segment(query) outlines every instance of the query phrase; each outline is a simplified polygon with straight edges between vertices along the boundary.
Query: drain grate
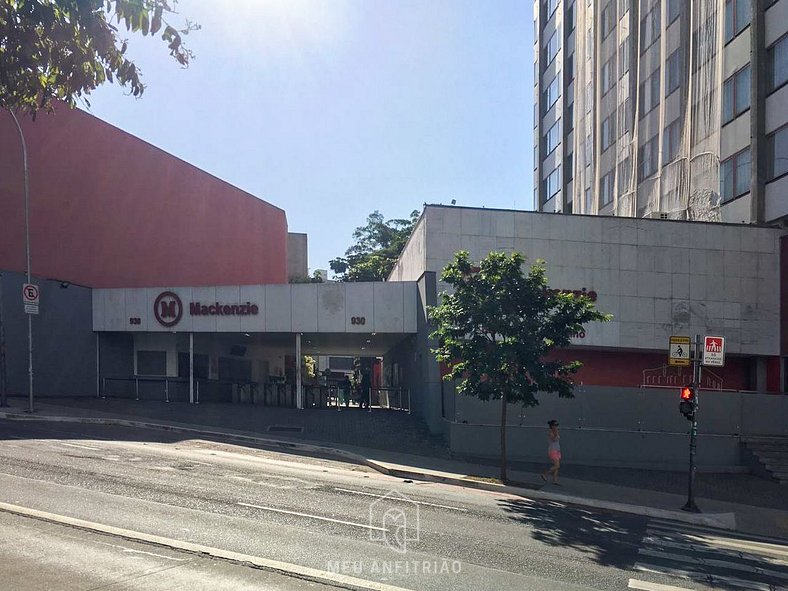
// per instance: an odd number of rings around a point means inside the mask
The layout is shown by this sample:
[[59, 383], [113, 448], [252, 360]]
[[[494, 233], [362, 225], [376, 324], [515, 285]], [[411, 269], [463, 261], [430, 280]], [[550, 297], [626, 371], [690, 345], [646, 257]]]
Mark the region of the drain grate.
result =
[[299, 433], [303, 432], [303, 427], [297, 426], [277, 425], [273, 425], [268, 427], [268, 432], [278, 432], [295, 433]]

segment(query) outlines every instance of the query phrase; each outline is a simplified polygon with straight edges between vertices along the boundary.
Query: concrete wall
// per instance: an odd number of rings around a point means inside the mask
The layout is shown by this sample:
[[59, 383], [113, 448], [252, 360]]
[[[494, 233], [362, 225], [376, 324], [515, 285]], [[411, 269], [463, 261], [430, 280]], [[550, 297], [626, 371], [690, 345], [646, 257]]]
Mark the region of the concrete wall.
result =
[[[568, 463], [595, 465], [613, 465], [671, 469], [684, 468], [687, 460], [687, 435], [690, 423], [678, 412], [678, 389], [640, 389], [585, 386], [576, 388], [574, 398], [566, 399], [553, 394], [544, 394], [539, 397], [540, 405], [530, 408], [510, 404], [507, 412], [511, 460], [542, 461], [546, 456], [546, 422], [551, 419], [559, 420], [563, 434], [562, 447]], [[739, 438], [743, 436], [788, 436], [788, 397], [742, 393], [701, 391], [699, 399], [699, 463], [710, 469], [722, 469], [740, 465]], [[446, 408], [452, 411], [445, 417], [450, 424], [450, 443], [453, 452], [461, 456], [495, 457], [499, 449], [500, 401], [482, 402], [477, 399], [454, 394], [451, 383], [446, 383]]]
[[[25, 117], [21, 122], [28, 146], [30, 179], [30, 230], [33, 274], [93, 287], [130, 287], [169, 284], [182, 285], [216, 285], [282, 283], [287, 282], [287, 221], [284, 211], [86, 113], [59, 105], [51, 116], [40, 112], [35, 122]], [[0, 217], [3, 227], [0, 237], [0, 268], [20, 272], [25, 268], [22, 158], [18, 134], [11, 118], [6, 112], [0, 116]]]
[[288, 278], [300, 278], [305, 277], [309, 274], [308, 265], [308, 236], [304, 233], [297, 233], [289, 232], [287, 236], [287, 274]]
[[[415, 333], [417, 329], [417, 287], [415, 282], [395, 282], [253, 285], [214, 287], [166, 287], [143, 289], [101, 289], [93, 291], [93, 329], [97, 331], [148, 332], [274, 332], [287, 333], [302, 332], [325, 333]], [[171, 327], [163, 326], [155, 317], [154, 304], [158, 296], [167, 290], [179, 296], [182, 315], [179, 321]], [[242, 315], [190, 315], [190, 303], [213, 305], [217, 302], [223, 306], [251, 303], [257, 306], [257, 313]]]
[[[444, 433], [445, 428], [441, 403], [441, 380], [438, 367], [431, 349], [436, 344], [429, 336], [433, 329], [429, 324], [427, 316], [427, 308], [436, 304], [435, 289], [436, 279], [434, 273], [426, 273], [418, 281], [417, 333], [402, 342], [383, 356], [387, 369], [396, 364], [401, 370], [405, 381], [403, 385], [411, 390], [412, 412], [426, 423], [432, 433]], [[389, 373], [385, 370], [384, 375]]]
[[[91, 290], [75, 285], [33, 277], [40, 290], [40, 315], [32, 317], [33, 348], [34, 396], [69, 396], [96, 395], [96, 340], [89, 323], [91, 304]], [[28, 396], [28, 349], [27, 316], [24, 312], [21, 293], [25, 275], [9, 272], [0, 272], [1, 303], [6, 345], [7, 382], [9, 394]]]
[[[439, 273], [459, 249], [467, 250], [476, 261], [493, 251], [520, 251], [532, 260], [545, 259], [551, 288], [592, 290], [598, 293], [597, 308], [614, 315], [613, 322], [588, 326], [585, 338], [573, 340], [576, 345], [614, 347], [663, 351], [671, 334], [711, 334], [725, 336], [728, 354], [779, 355], [779, 229], [737, 225], [539, 213], [435, 206], [428, 206], [422, 216], [426, 234], [426, 270]], [[418, 250], [418, 240], [402, 253], [402, 262], [416, 259], [410, 248]]]
[[[622, 432], [599, 430], [580, 430], [561, 427], [562, 464], [592, 465], [673, 470], [686, 470], [688, 459], [688, 434]], [[457, 457], [490, 461], [497, 461], [500, 453], [500, 436], [498, 427], [458, 424], [451, 424], [450, 442], [452, 451]], [[737, 471], [743, 469], [738, 436], [725, 436], [698, 435], [697, 458], [698, 469], [705, 471]], [[511, 461], [542, 462], [547, 466], [547, 427], [524, 427], [514, 426], [507, 429], [507, 456]]]
[[425, 270], [426, 256], [426, 229], [425, 214], [422, 213], [408, 241], [392, 271], [388, 279], [390, 281], [417, 281], [421, 277]]

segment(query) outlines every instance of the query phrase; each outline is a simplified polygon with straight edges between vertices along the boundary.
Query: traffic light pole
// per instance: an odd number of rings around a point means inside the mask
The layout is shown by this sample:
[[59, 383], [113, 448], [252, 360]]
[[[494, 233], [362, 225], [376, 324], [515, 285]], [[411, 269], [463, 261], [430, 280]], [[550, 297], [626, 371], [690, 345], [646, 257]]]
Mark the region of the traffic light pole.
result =
[[694, 499], [694, 484], [696, 472], [696, 466], [697, 416], [701, 368], [700, 364], [701, 344], [701, 339], [700, 335], [696, 335], [693, 359], [693, 380], [692, 384], [693, 392], [693, 411], [690, 438], [689, 468], [688, 483], [688, 498], [686, 503], [682, 508], [683, 510], [697, 513], [701, 511], [697, 506]]

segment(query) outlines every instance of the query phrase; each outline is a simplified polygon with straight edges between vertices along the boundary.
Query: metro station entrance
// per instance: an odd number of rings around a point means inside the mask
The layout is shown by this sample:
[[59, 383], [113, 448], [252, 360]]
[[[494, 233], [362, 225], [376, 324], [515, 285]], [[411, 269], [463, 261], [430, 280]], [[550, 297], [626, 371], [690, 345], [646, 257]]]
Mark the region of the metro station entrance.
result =
[[341, 410], [381, 408], [410, 410], [412, 394], [392, 372], [384, 370], [383, 357], [416, 332], [417, 289], [413, 282], [341, 283], [193, 288], [94, 290], [94, 327], [99, 345], [97, 389], [98, 396], [195, 403], [218, 402], [304, 409], [327, 408]]

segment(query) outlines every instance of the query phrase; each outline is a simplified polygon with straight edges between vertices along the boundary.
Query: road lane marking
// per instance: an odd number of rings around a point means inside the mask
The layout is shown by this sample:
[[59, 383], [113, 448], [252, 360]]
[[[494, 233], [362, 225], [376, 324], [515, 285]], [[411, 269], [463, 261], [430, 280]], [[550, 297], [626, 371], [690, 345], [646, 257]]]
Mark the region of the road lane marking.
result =
[[635, 579], [629, 579], [628, 588], [643, 591], [690, 591], [686, 588], [643, 581]]
[[[468, 510], [463, 508], [439, 504], [409, 499], [403, 499], [391, 498], [391, 500], [400, 500], [421, 505], [436, 507], [441, 508], [463, 512], [467, 512]], [[378, 494], [335, 487], [334, 490], [347, 493], [368, 496], [379, 498], [384, 498], [384, 496]]]
[[381, 531], [388, 531], [386, 528], [378, 527], [368, 524], [364, 524], [335, 519], [319, 516], [291, 511], [241, 502], [237, 502], [236, 504], [242, 506], [254, 508], [267, 511], [297, 516], [318, 520], [330, 522], [357, 527], [365, 529], [369, 529]]
[[[722, 568], [756, 574], [764, 576], [779, 578], [788, 580], [788, 573], [776, 571], [770, 569], [724, 560], [701, 558], [697, 556], [687, 556], [687, 555], [640, 548], [638, 554], [651, 557], [711, 567]], [[713, 552], [712, 549], [707, 552]]]
[[255, 480], [251, 478], [231, 475], [226, 475], [226, 478], [258, 485], [281, 490], [289, 490], [298, 489], [300, 484], [305, 485], [300, 489], [310, 488], [309, 483], [303, 480], [295, 478], [270, 476], [268, 477], [277, 478], [284, 481], [291, 481], [291, 484], [281, 484]]
[[[692, 541], [701, 542], [709, 546], [709, 544], [748, 553], [776, 557], [782, 559], [788, 559], [788, 549], [782, 545], [716, 536], [708, 535], [687, 533], [685, 534], [675, 530], [671, 530], [672, 533], [685, 541]], [[656, 531], [649, 528], [646, 534], [653, 535], [657, 535], [665, 537], [668, 532], [662, 531]]]
[[743, 559], [766, 564], [772, 566], [788, 566], [788, 561], [782, 560], [768, 555], [754, 554], [756, 553], [746, 554], [739, 550], [724, 549], [717, 547], [711, 547], [707, 544], [703, 544], [681, 543], [668, 540], [659, 537], [647, 536], [643, 538], [643, 542], [656, 545], [662, 548], [669, 548], [694, 552], [709, 553], [722, 556], [727, 556], [733, 559]]
[[767, 583], [763, 583], [749, 580], [744, 580], [733, 577], [710, 574], [701, 576], [696, 572], [692, 572], [684, 570], [666, 567], [661, 569], [653, 566], [647, 567], [639, 564], [633, 565], [633, 570], [674, 577], [680, 577], [709, 586], [718, 588], [723, 584], [726, 588], [731, 587], [741, 588], [747, 591], [775, 591], [775, 587]]
[[98, 451], [102, 449], [99, 447], [95, 447], [83, 444], [79, 444], [66, 442], [58, 442], [58, 445], [66, 446], [75, 448], [92, 450], [93, 451]]
[[263, 569], [320, 583], [327, 583], [352, 588], [371, 591], [412, 591], [412, 590], [380, 582], [367, 580], [351, 576], [280, 561], [235, 552], [207, 546], [105, 525], [10, 504], [0, 502], [0, 510], [15, 514], [105, 534], [117, 536], [132, 540], [168, 547], [194, 554], [206, 555], [236, 563], [248, 563]]

